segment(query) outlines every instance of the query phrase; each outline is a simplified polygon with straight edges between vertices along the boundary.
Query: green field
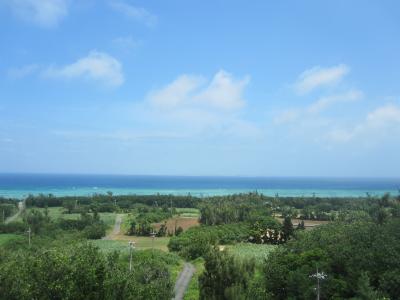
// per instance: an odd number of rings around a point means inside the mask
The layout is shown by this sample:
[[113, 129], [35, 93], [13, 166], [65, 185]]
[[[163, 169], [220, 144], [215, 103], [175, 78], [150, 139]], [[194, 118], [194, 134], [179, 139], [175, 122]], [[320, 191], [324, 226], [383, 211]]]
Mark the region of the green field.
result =
[[135, 237], [127, 237], [123, 240], [95, 240], [90, 242], [97, 246], [103, 251], [108, 252], [118, 250], [125, 252], [125, 251], [129, 251], [128, 245], [129, 241], [135, 241], [135, 249], [141, 250], [150, 249], [154, 246], [154, 249], [160, 249], [158, 250], [168, 251], [167, 244], [168, 246], [169, 238], [167, 237], [156, 237], [153, 244], [151, 237], [139, 237], [133, 236]]
[[200, 210], [196, 208], [176, 208], [177, 213], [182, 217], [194, 218], [198, 217], [196, 218], [200, 217]]
[[240, 243], [235, 245], [230, 245], [225, 247], [228, 251], [230, 253], [241, 259], [250, 259], [254, 258], [257, 263], [262, 263], [267, 256], [278, 246], [274, 245], [258, 244], [244, 243]]
[[[62, 207], [49, 207], [48, 209], [47, 207], [50, 219], [55, 220], [59, 218], [70, 219], [75, 219], [79, 218], [80, 214], [75, 213], [71, 214], [65, 214], [65, 209]], [[39, 208], [36, 207], [32, 208], [27, 208], [27, 211], [34, 210], [40, 211], [40, 212], [44, 214], [46, 209], [44, 208]], [[22, 220], [23, 216], [23, 214], [21, 214], [18, 219], [18, 220]]]
[[128, 254], [129, 252], [129, 245], [127, 241], [111, 240], [94, 240], [89, 242], [90, 243], [98, 247], [103, 252], [107, 253], [115, 251], [119, 251], [123, 254]]
[[9, 242], [23, 239], [23, 236], [15, 234], [0, 234], [0, 247], [3, 246]]

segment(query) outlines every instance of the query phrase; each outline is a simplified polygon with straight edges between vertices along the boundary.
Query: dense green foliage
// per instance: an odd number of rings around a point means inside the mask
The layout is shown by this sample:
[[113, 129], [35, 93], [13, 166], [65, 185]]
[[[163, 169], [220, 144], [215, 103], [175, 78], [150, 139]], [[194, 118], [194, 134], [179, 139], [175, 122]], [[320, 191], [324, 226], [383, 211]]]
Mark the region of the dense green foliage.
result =
[[178, 236], [172, 237], [168, 245], [169, 250], [177, 252], [184, 257], [192, 259], [205, 255], [213, 245], [220, 244], [233, 244], [231, 243], [246, 241], [249, 235], [250, 229], [247, 224], [240, 223], [236, 224], [232, 224], [212, 226], [205, 226], [193, 227], [182, 233]]
[[201, 216], [200, 218], [200, 222], [205, 225], [217, 225], [241, 222], [251, 221], [258, 218], [260, 216], [271, 215], [271, 211], [265, 204], [265, 198], [263, 195], [256, 193], [251, 193], [249, 194], [243, 194], [221, 197], [212, 197], [202, 200], [199, 204]]
[[[327, 275], [327, 279], [323, 281], [321, 292], [323, 299], [335, 297], [339, 299], [361, 296], [356, 293], [361, 276], [368, 276], [371, 288], [393, 299], [398, 299], [400, 292], [400, 241], [399, 220], [392, 220], [382, 225], [370, 222], [357, 222], [349, 224], [343, 223], [335, 223], [323, 226], [312, 231], [306, 232], [290, 242], [271, 255], [265, 266], [265, 282], [266, 290], [270, 292], [274, 299], [286, 299], [290, 298], [307, 299], [314, 297], [315, 280], [310, 279], [310, 275], [316, 272], [316, 266]], [[365, 284], [365, 279], [361, 284]]]
[[92, 215], [86, 213], [82, 213], [79, 219], [64, 219], [52, 220], [49, 216], [47, 210], [45, 210], [44, 214], [38, 210], [33, 209], [24, 213], [23, 218], [25, 228], [29, 228], [33, 234], [54, 234], [58, 230], [68, 230], [81, 231], [86, 238], [91, 239], [99, 239], [105, 235], [106, 227], [104, 223], [100, 220], [99, 216], [96, 212]]
[[200, 292], [200, 299], [208, 300], [227, 299], [251, 299], [248, 296], [253, 275], [255, 270], [253, 261], [245, 260], [237, 260], [234, 256], [230, 255], [225, 251], [219, 251], [217, 248], [205, 255], [205, 269], [203, 273], [199, 278]]
[[1, 253], [0, 258], [0, 299], [7, 299], [171, 299], [173, 285], [167, 268], [167, 264], [177, 264], [176, 260], [169, 258], [167, 254], [153, 253], [142, 251], [134, 255], [132, 272], [129, 271], [126, 260], [120, 259], [115, 252], [106, 257], [93, 246], [76, 244], [78, 245], [60, 247], [49, 249], [40, 249]]
[[17, 209], [16, 202], [14, 201], [10, 203], [7, 201], [8, 202], [3, 201], [5, 202], [0, 202], [0, 223], [4, 223], [8, 217], [9, 217], [16, 213]]

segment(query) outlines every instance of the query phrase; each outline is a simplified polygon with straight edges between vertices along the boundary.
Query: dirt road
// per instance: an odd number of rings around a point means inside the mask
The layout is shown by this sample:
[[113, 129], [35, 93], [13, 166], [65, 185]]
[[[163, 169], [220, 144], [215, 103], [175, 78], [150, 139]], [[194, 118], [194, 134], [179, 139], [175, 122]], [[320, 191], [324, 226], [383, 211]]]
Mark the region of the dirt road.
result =
[[122, 215], [118, 214], [116, 217], [114, 226], [113, 231], [103, 238], [103, 239], [107, 239], [109, 240], [114, 238], [112, 237], [114, 237], [120, 233], [120, 231], [122, 220]]
[[5, 222], [7, 224], [16, 220], [23, 211], [24, 211], [25, 207], [25, 203], [24, 201], [20, 201], [18, 204], [18, 212], [14, 215], [6, 219]]

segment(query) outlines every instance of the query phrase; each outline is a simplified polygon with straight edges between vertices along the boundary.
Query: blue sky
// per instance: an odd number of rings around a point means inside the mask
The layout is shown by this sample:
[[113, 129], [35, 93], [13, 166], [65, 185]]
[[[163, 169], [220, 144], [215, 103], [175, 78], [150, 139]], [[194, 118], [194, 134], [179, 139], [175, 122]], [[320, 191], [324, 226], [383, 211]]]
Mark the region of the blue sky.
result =
[[280, 176], [345, 176], [400, 177], [400, 4], [396, 1], [182, 1], [74, 0], [0, 0], [0, 172], [92, 173], [133, 174]]

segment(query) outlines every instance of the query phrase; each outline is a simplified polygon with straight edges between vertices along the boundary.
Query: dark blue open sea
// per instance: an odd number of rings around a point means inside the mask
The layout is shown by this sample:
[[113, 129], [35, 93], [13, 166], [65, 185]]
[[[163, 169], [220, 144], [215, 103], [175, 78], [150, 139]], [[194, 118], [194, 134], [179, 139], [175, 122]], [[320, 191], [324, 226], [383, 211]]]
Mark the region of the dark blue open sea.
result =
[[257, 191], [266, 195], [295, 196], [328, 196], [332, 197], [365, 196], [367, 192], [373, 195], [381, 195], [387, 192], [398, 195], [400, 187], [400, 179], [346, 178], [306, 178], [284, 177], [215, 177], [193, 176], [141, 176], [119, 175], [78, 175], [32, 174], [0, 174], [0, 196], [7, 197], [22, 198], [30, 194], [49, 193], [60, 196], [65, 195], [90, 195], [94, 193], [105, 193], [110, 190], [115, 194], [136, 194], [145, 195], [154, 193], [181, 195], [189, 193], [196, 196], [223, 195], [242, 192]]

